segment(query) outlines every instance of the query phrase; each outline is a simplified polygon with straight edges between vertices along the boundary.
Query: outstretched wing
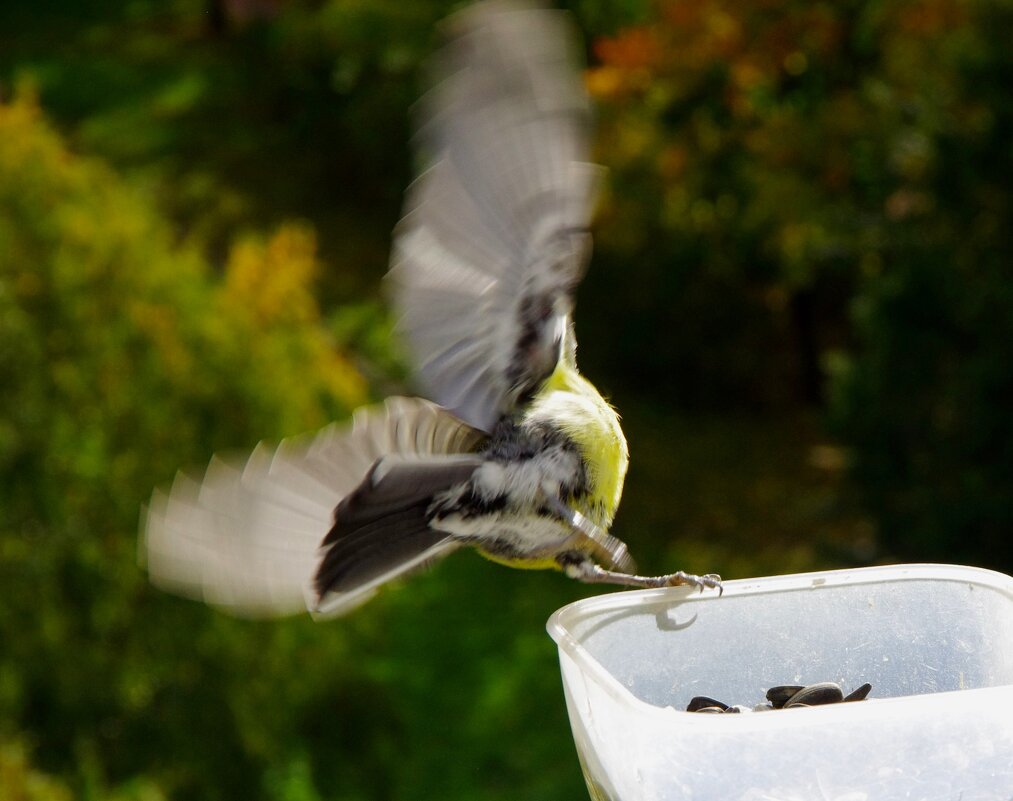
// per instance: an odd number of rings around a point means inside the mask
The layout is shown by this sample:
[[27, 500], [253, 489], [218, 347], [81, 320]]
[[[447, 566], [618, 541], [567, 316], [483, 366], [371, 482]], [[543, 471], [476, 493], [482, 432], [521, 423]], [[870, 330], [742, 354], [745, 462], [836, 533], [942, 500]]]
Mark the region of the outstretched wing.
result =
[[389, 280], [401, 327], [421, 382], [429, 396], [474, 426], [488, 431], [500, 416], [530, 396], [551, 373], [566, 349], [574, 294], [590, 252], [589, 222], [600, 168], [587, 162], [589, 106], [581, 81], [572, 26], [565, 13], [505, 2], [484, 2], [450, 19], [450, 40], [435, 62], [434, 87], [422, 101], [417, 141], [421, 156], [435, 160], [407, 191], [405, 216], [396, 229]]
[[[180, 473], [168, 492], [155, 491], [142, 524], [141, 555], [153, 582], [159, 587], [248, 616], [289, 614], [316, 608], [317, 598], [312, 580], [321, 560], [321, 543], [333, 526], [336, 507], [357, 489], [381, 458], [401, 457], [406, 463], [453, 462], [479, 445], [484, 435], [433, 404], [420, 399], [390, 398], [384, 405], [357, 410], [350, 426], [333, 424], [309, 436], [285, 440], [275, 449], [261, 443], [243, 463], [215, 457], [200, 481]], [[402, 543], [384, 570], [387, 578], [440, 553], [442, 538]], [[350, 582], [342, 611], [372, 595], [372, 586], [352, 599]]]

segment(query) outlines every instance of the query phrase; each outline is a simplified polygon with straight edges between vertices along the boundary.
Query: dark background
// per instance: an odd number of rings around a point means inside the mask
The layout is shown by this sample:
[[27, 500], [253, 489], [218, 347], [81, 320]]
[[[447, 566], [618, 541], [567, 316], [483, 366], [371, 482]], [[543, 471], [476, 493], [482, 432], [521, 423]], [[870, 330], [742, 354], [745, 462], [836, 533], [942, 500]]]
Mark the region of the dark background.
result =
[[[314, 428], [407, 385], [378, 286], [411, 164], [408, 117], [438, 20], [457, 4], [434, 0], [40, 0], [0, 5], [0, 798], [6, 799], [367, 799], [572, 799], [584, 796], [545, 618], [591, 591], [556, 574], [507, 570], [465, 553], [387, 592], [360, 612], [334, 623], [237, 621], [152, 590], [136, 564], [137, 518], [152, 488], [213, 454]], [[598, 107], [596, 158], [611, 170], [596, 222], [596, 253], [577, 306], [581, 367], [621, 410], [633, 458], [616, 528], [646, 571], [720, 572], [726, 579], [893, 561], [951, 561], [1013, 571], [1013, 425], [1013, 296], [1011, 210], [1013, 8], [1000, 0], [793, 2], [789, 0], [575, 0], [570, 5], [588, 43], [588, 86]]]

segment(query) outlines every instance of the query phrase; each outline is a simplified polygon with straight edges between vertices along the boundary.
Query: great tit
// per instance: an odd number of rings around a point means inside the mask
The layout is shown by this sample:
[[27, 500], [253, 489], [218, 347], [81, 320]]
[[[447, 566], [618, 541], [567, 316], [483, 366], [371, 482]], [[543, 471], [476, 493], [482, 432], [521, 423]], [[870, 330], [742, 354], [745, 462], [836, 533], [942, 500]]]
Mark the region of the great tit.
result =
[[400, 397], [357, 411], [350, 426], [336, 424], [272, 448], [262, 443], [242, 464], [215, 457], [199, 482], [180, 473], [168, 493], [155, 491], [142, 524], [141, 553], [154, 584], [245, 615], [273, 615], [305, 610], [324, 615], [346, 612], [370, 598], [383, 583], [467, 545], [489, 558], [514, 567], [555, 568], [580, 581], [643, 587], [687, 585], [721, 588], [717, 575], [638, 576], [624, 543], [607, 533], [618, 507], [628, 463], [628, 448], [615, 410], [577, 370], [573, 321], [574, 294], [590, 254], [589, 224], [601, 168], [588, 162], [590, 112], [571, 23], [563, 12], [493, 0], [477, 4], [448, 19], [446, 43], [433, 62], [432, 89], [422, 98], [415, 142], [418, 158], [429, 163], [406, 192], [405, 212], [393, 235], [391, 266], [386, 280], [417, 379], [428, 399]]

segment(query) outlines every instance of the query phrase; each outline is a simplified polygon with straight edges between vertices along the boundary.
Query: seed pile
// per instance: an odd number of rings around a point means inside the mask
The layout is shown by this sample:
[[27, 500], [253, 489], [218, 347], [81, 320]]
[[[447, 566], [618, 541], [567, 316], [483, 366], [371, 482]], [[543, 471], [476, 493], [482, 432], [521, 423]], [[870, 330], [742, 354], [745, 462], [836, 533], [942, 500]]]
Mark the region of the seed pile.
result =
[[844, 702], [860, 701], [865, 699], [872, 689], [871, 684], [865, 683], [845, 696], [841, 686], [833, 682], [820, 682], [808, 685], [783, 685], [772, 687], [766, 691], [767, 703], [762, 703], [752, 707], [741, 705], [730, 705], [706, 696], [695, 696], [688, 704], [687, 711], [705, 713], [735, 713], [804, 707]]

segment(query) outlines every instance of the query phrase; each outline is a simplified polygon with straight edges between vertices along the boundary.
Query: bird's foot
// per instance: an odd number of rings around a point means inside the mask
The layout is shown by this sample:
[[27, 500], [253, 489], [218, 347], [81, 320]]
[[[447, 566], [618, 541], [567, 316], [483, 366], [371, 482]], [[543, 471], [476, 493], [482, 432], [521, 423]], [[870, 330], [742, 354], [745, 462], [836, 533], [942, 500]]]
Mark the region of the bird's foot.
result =
[[723, 586], [720, 574], [711, 573], [700, 576], [686, 573], [682, 571], [677, 572], [663, 576], [658, 577], [663, 583], [659, 585], [668, 587], [677, 586], [692, 586], [698, 588], [701, 592], [705, 589], [718, 589], [719, 595], [723, 594]]
[[723, 595], [723, 588], [721, 578], [718, 574], [708, 574], [701, 576], [686, 573], [682, 571], [659, 576], [640, 576], [606, 569], [588, 560], [563, 566], [569, 576], [585, 583], [612, 584], [640, 588], [656, 588], [680, 586], [692, 586], [702, 591], [706, 589], [717, 589]]

